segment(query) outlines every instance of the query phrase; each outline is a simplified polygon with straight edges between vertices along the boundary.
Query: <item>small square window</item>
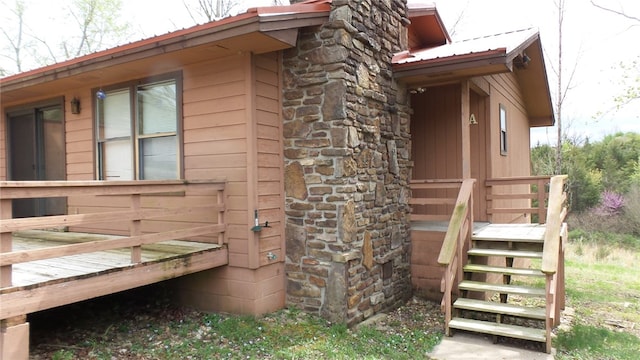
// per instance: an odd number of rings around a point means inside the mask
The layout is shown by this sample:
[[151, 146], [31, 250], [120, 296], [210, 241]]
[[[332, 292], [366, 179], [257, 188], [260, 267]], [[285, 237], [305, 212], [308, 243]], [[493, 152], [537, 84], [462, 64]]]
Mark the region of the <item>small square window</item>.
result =
[[506, 109], [504, 105], [500, 104], [499, 112], [500, 128], [500, 155], [507, 155], [507, 118], [507, 113]]

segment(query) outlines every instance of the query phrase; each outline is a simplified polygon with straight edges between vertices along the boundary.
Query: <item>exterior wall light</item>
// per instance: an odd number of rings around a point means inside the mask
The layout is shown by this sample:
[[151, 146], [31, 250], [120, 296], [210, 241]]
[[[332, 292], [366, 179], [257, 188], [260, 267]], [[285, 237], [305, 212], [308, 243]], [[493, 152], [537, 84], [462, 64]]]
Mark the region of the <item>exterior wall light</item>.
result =
[[76, 97], [74, 97], [70, 102], [71, 109], [71, 113], [74, 114], [80, 114], [81, 107], [80, 106], [80, 100]]

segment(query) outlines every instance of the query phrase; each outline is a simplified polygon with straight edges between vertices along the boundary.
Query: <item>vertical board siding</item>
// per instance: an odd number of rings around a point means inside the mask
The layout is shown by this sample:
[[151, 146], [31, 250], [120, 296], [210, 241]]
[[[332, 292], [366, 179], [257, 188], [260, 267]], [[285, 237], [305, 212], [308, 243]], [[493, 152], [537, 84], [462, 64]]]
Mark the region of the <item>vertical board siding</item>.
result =
[[6, 124], [8, 119], [6, 117], [6, 112], [2, 110], [2, 114], [0, 116], [0, 176], [0, 180], [7, 180], [7, 141]]
[[484, 184], [487, 177], [489, 167], [487, 162], [489, 147], [487, 131], [489, 127], [487, 116], [487, 107], [488, 101], [487, 97], [479, 94], [471, 89], [469, 98], [470, 104], [470, 113], [475, 115], [477, 124], [470, 125], [471, 167], [471, 177], [476, 179], [477, 181], [474, 191], [474, 215], [476, 221], [488, 221], [488, 216], [486, 210], [486, 190]]
[[[412, 95], [411, 101], [414, 112], [411, 123], [412, 145], [412, 156], [414, 160], [413, 179], [457, 179], [462, 177], [461, 131], [461, 121], [460, 84], [442, 86], [427, 88], [426, 92]], [[445, 215], [451, 213], [451, 206], [431, 205], [429, 206], [414, 206], [414, 214], [430, 214]], [[433, 197], [442, 195], [454, 199], [458, 191], [452, 190], [444, 190], [437, 192], [430, 190], [418, 190], [413, 192], [415, 197]]]

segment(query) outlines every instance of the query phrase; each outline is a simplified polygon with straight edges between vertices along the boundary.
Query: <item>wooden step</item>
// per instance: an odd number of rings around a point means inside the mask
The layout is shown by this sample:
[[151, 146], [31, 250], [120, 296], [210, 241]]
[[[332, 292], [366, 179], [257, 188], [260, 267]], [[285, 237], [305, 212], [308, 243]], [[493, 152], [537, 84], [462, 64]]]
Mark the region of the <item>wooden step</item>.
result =
[[545, 224], [490, 224], [474, 232], [472, 238], [479, 241], [500, 241], [523, 242], [543, 243], [546, 226]]
[[498, 256], [502, 257], [525, 258], [542, 258], [542, 252], [532, 251], [507, 250], [497, 249], [493, 249], [473, 248], [468, 251], [468, 255], [475, 256]]
[[540, 270], [536, 269], [520, 268], [506, 267], [492, 266], [477, 264], [468, 264], [463, 268], [465, 272], [482, 273], [496, 273], [515, 276], [530, 276], [541, 277], [546, 276]]
[[515, 285], [497, 284], [465, 280], [458, 284], [459, 289], [463, 290], [483, 292], [491, 291], [503, 294], [513, 294], [527, 296], [545, 296], [545, 290], [546, 289]]
[[454, 308], [482, 312], [515, 316], [540, 320], [545, 320], [546, 317], [545, 308], [537, 308], [527, 307], [511, 304], [470, 299], [460, 298], [454, 302]]
[[449, 328], [469, 331], [494, 335], [529, 340], [539, 342], [546, 342], [546, 334], [544, 329], [536, 329], [514, 325], [501, 324], [483, 321], [460, 318], [453, 318], [449, 323]]

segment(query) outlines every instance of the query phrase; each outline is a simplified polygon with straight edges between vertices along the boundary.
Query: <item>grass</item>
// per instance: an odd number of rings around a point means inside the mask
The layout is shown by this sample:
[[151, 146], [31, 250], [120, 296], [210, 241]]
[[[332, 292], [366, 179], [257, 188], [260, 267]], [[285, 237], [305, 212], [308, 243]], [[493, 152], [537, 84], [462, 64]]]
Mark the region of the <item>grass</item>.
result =
[[201, 313], [172, 305], [161, 287], [147, 287], [135, 293], [113, 295], [99, 300], [69, 306], [66, 310], [35, 314], [32, 319], [32, 359], [51, 359], [64, 360], [89, 359], [342, 359], [423, 359], [442, 338], [442, 327], [425, 326], [425, 322], [412, 326], [407, 326], [407, 322], [401, 321], [385, 324], [384, 328], [369, 327], [365, 326], [352, 330], [343, 324], [330, 323], [319, 317], [305, 313], [295, 308], [286, 309], [261, 317]]
[[609, 237], [599, 240], [591, 238], [586, 241], [579, 236], [568, 245], [566, 255], [566, 279], [567, 305], [575, 310], [575, 314], [572, 328], [558, 331], [558, 335], [554, 342], [558, 352], [557, 359], [563, 360], [610, 359], [622, 360], [627, 359], [637, 359], [640, 347], [640, 273], [640, 269], [637, 265], [640, 260], [640, 253], [634, 245], [639, 240], [625, 237], [622, 243], [611, 243]]
[[[441, 327], [422, 323], [422, 313], [409, 314], [407, 318], [422, 324], [418, 326], [407, 326], [407, 322], [394, 318], [387, 322], [384, 328], [366, 327], [351, 330], [343, 324], [334, 324], [294, 308], [285, 309], [263, 317], [204, 314], [172, 306], [162, 288], [140, 288], [140, 297], [133, 294], [131, 298], [106, 298], [102, 301], [72, 305], [57, 319], [38, 314], [31, 320], [36, 359], [74, 360], [79, 359], [320, 359], [423, 359], [442, 338]], [[640, 280], [640, 250], [633, 244], [640, 243], [638, 239], [624, 238], [612, 241], [610, 236], [599, 239], [590, 235], [588, 239], [581, 236], [573, 237], [567, 248], [566, 257], [567, 306], [575, 311], [571, 327], [559, 328], [554, 343], [558, 360], [637, 359], [640, 347]], [[56, 324], [53, 329], [46, 324]]]
[[640, 348], [640, 339], [632, 334], [621, 332], [617, 332], [604, 328], [577, 323], [570, 331], [559, 333], [556, 339], [556, 346], [560, 347], [557, 359], [599, 359], [636, 360], [638, 357], [638, 352]]

